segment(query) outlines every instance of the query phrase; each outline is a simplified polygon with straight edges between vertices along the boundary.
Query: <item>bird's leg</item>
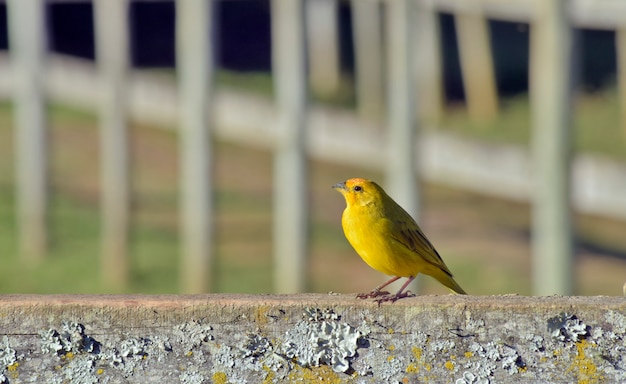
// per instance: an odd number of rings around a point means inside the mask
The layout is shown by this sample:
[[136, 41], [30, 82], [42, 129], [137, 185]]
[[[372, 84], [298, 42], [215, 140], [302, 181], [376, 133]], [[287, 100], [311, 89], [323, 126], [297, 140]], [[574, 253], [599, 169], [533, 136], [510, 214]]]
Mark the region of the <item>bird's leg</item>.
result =
[[414, 294], [409, 291], [403, 292], [411, 282], [414, 280], [415, 276], [410, 276], [405, 283], [404, 283], [396, 294], [387, 294], [383, 296], [379, 297], [375, 300], [379, 305], [383, 302], [392, 301], [390, 302], [395, 302], [396, 300], [410, 296], [414, 296]]
[[378, 286], [370, 292], [357, 294], [357, 298], [361, 299], [374, 298], [383, 295], [389, 295], [389, 292], [385, 291], [381, 291], [381, 289], [396, 281], [402, 277], [398, 276], [397, 276], [392, 278], [386, 282]]

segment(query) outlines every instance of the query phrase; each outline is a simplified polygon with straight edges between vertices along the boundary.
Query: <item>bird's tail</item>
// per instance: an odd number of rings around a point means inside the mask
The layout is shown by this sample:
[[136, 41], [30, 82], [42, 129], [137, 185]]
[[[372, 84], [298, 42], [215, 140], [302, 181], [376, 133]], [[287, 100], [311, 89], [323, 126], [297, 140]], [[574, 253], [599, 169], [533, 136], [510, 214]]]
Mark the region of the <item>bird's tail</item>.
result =
[[459, 294], [465, 295], [467, 294], [459, 285], [453, 278], [451, 275], [442, 270], [438, 270], [436, 274], [430, 275], [453, 292]]

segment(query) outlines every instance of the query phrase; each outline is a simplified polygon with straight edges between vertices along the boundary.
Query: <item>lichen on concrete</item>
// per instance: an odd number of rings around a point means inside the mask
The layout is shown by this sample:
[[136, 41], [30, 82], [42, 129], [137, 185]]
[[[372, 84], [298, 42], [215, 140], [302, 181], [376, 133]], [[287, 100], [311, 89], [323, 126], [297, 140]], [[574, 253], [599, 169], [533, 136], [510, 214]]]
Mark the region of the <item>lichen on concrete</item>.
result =
[[186, 371], [182, 372], [179, 376], [180, 383], [185, 384], [200, 384], [208, 382], [207, 378], [196, 370], [192, 370], [190, 371]]
[[308, 309], [305, 312], [308, 317], [307, 321], [300, 321], [285, 333], [285, 341], [282, 346], [285, 355], [304, 367], [317, 367], [321, 365], [328, 365], [336, 372], [346, 372], [350, 367], [350, 359], [355, 356], [358, 346], [358, 341], [361, 334], [357, 329], [345, 322], [336, 321], [339, 317], [331, 311], [320, 311]]
[[214, 337], [211, 332], [213, 329], [210, 325], [201, 323], [201, 322], [195, 320], [191, 320], [175, 327], [175, 334], [177, 337], [177, 341], [189, 351], [194, 349], [209, 341], [214, 340]]
[[55, 329], [49, 329], [40, 333], [41, 343], [41, 349], [43, 353], [56, 353], [60, 355], [68, 352], [75, 353], [85, 352], [90, 353], [98, 352], [100, 343], [93, 338], [85, 334], [85, 329], [83, 325], [76, 322], [64, 321], [59, 332]]
[[[0, 335], [5, 335], [0, 344], [1, 380], [14, 384], [25, 382], [67, 383], [180, 382], [187, 384], [210, 383], [268, 383], [325, 381], [338, 383], [419, 382], [480, 383], [517, 382], [626, 382], [626, 302], [615, 299], [491, 297], [417, 297], [379, 306], [368, 302], [340, 296], [312, 295], [286, 300], [282, 297], [215, 302], [212, 294], [206, 302], [196, 299], [166, 301], [162, 309], [157, 300], [122, 301], [131, 305], [84, 304], [66, 309], [60, 303], [40, 315], [43, 304], [36, 302], [30, 307], [17, 307], [16, 313], [0, 299]], [[18, 324], [14, 320], [26, 315], [32, 319]]]
[[579, 319], [574, 314], [562, 313], [557, 316], [548, 319], [548, 329], [551, 333], [552, 337], [560, 341], [571, 341], [576, 342], [587, 336], [591, 328]]
[[62, 371], [65, 381], [74, 384], [95, 384], [100, 382], [95, 370], [95, 359], [90, 358], [83, 356], [72, 359]]
[[9, 377], [5, 376], [7, 374], [14, 377], [18, 376], [17, 369], [19, 365], [19, 360], [23, 360], [24, 356], [23, 354], [18, 355], [15, 349], [11, 348], [9, 341], [8, 336], [4, 335], [2, 338], [2, 344], [0, 344], [0, 383], [9, 383]]

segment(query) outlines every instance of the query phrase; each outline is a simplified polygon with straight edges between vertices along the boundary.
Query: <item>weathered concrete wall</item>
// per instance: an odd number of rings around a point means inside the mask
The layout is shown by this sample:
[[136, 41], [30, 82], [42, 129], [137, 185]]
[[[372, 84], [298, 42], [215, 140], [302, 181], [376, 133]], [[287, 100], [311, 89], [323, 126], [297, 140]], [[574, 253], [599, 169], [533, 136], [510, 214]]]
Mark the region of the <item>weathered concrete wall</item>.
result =
[[300, 295], [92, 296], [0, 296], [0, 383], [232, 383], [315, 382], [321, 380], [338, 383], [423, 382], [473, 383], [502, 382], [624, 382], [626, 378], [626, 299], [619, 297], [420, 296], [380, 306], [345, 295]]

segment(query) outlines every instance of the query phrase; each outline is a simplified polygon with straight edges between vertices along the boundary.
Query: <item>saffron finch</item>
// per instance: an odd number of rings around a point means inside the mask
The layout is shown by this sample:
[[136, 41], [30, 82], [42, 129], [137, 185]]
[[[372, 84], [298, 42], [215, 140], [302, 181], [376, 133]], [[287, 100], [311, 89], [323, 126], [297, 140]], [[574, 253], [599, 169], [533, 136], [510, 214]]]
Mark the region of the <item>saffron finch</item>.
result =
[[[395, 301], [409, 295], [405, 290], [409, 283], [420, 273], [431, 276], [455, 293], [467, 294], [455, 281], [452, 274], [436, 250], [424, 234], [414, 219], [400, 206], [375, 182], [360, 178], [354, 178], [332, 186], [345, 197], [346, 206], [342, 216], [342, 226], [347, 239], [357, 253], [371, 268], [394, 277], [369, 292], [357, 295], [358, 298], [376, 298], [376, 302]], [[409, 278], [395, 295], [381, 289], [403, 277]]]

